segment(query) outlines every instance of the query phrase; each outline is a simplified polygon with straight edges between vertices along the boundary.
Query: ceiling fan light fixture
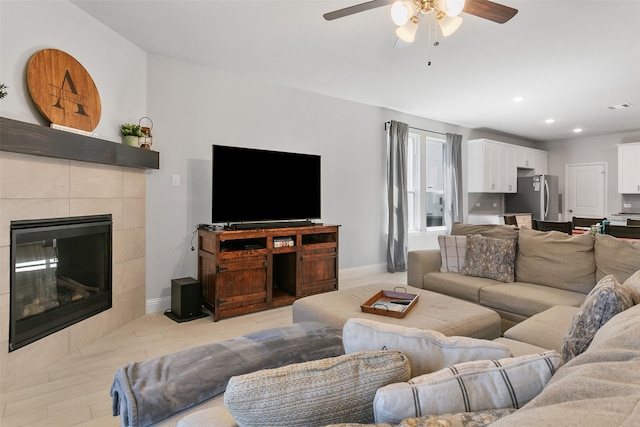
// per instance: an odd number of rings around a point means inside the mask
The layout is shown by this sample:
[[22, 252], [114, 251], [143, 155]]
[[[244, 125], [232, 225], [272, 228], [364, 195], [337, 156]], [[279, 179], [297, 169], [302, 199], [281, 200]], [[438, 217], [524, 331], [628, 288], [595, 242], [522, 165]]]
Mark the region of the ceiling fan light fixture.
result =
[[439, 26], [444, 37], [447, 37], [451, 35], [459, 28], [462, 23], [463, 19], [457, 16], [451, 17], [439, 11], [437, 22]]
[[411, 16], [415, 14], [415, 7], [412, 1], [406, 1], [398, 0], [393, 3], [391, 10], [391, 17], [394, 23], [398, 26], [402, 26], [406, 24], [409, 20]]
[[407, 43], [413, 43], [418, 28], [418, 24], [419, 20], [416, 16], [412, 16], [406, 24], [397, 28], [396, 30], [396, 34], [398, 38]]
[[465, 0], [440, 0], [439, 5], [439, 9], [447, 15], [447, 16], [452, 17], [458, 16], [463, 10], [465, 4]]

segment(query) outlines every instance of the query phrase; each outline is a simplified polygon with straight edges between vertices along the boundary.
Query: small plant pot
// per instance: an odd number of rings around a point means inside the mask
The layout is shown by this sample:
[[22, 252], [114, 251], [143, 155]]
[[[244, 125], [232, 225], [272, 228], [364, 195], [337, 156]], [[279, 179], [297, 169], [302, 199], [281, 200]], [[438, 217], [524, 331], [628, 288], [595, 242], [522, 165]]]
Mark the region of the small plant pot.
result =
[[124, 135], [123, 138], [123, 142], [128, 145], [137, 147], [139, 146], [138, 139], [140, 139], [136, 136], [132, 135]]

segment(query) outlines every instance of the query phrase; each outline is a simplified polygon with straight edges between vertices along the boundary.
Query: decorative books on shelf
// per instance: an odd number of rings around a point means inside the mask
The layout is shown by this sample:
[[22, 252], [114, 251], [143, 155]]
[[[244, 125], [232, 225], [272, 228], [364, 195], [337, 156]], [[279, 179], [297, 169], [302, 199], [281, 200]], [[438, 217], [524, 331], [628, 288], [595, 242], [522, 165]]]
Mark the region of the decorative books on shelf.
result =
[[[396, 318], [404, 318], [409, 311], [414, 307], [420, 295], [407, 293], [405, 288], [397, 287], [392, 291], [382, 290], [377, 293], [371, 298], [361, 305], [361, 310], [364, 312], [388, 316]], [[404, 290], [404, 292], [396, 292], [399, 288]]]
[[274, 248], [287, 247], [293, 247], [294, 245], [294, 241], [292, 237], [286, 237], [282, 238], [274, 238], [273, 241], [273, 246]]

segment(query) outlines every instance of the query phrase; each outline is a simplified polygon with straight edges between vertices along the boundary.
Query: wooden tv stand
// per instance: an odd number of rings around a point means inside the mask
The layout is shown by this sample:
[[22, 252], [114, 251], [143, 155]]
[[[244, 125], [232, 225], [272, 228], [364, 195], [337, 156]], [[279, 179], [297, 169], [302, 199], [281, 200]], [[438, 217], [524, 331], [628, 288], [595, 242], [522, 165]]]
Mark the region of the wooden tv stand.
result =
[[338, 290], [338, 225], [312, 225], [310, 226], [240, 230], [198, 230], [198, 279], [202, 285], [204, 306], [213, 312], [214, 321], [238, 315], [291, 304], [297, 299], [306, 296], [331, 291]]

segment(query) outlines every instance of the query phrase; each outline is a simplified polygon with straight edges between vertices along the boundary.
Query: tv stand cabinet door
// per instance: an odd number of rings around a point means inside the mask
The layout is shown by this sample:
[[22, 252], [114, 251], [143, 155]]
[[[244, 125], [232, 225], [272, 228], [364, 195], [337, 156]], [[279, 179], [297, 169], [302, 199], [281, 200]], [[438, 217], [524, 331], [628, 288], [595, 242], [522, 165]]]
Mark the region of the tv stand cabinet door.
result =
[[299, 260], [298, 269], [299, 273], [298, 292], [297, 298], [324, 292], [338, 290], [338, 266], [337, 247], [330, 247], [321, 249], [300, 251], [298, 259]]
[[214, 321], [224, 318], [252, 312], [265, 308], [271, 299], [271, 276], [269, 258], [267, 254], [235, 258], [221, 261], [216, 267], [214, 313]]

